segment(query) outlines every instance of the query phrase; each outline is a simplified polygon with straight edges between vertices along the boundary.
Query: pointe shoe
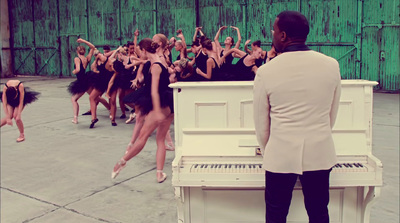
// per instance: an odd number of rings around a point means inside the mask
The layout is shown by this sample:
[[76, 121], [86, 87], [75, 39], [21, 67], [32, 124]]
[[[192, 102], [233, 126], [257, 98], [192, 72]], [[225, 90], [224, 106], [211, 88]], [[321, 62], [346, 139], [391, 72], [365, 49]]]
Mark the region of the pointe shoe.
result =
[[168, 143], [166, 146], [166, 150], [170, 151], [174, 151], [175, 149], [174, 145], [172, 143]]
[[115, 121], [111, 121], [111, 125], [113, 126], [117, 126], [117, 123]]
[[88, 111], [82, 114], [83, 115], [91, 115], [91, 111]]
[[157, 179], [158, 183], [162, 183], [166, 180], [167, 176], [166, 174], [161, 171], [163, 170], [157, 170], [157, 173], [162, 173], [162, 177], [160, 178], [157, 177]]
[[126, 117], [125, 113], [124, 115], [123, 113], [120, 117], [120, 119], [125, 119]]
[[74, 120], [73, 118], [72, 123], [77, 124], [78, 124], [78, 121], [76, 116], [74, 116]]
[[17, 138], [16, 142], [19, 142], [17, 143], [24, 141], [25, 139], [25, 137], [21, 137]]
[[90, 128], [93, 128], [96, 122], [97, 124], [98, 120], [97, 118], [93, 120], [92, 119], [90, 126]]
[[122, 160], [118, 161], [114, 167], [113, 172], [112, 170], [111, 178], [114, 179], [117, 177], [120, 172], [126, 165], [126, 161], [124, 159], [120, 159]]
[[128, 124], [134, 120], [135, 120], [136, 116], [136, 114], [135, 113], [131, 113], [129, 117], [126, 121], [126, 124]]

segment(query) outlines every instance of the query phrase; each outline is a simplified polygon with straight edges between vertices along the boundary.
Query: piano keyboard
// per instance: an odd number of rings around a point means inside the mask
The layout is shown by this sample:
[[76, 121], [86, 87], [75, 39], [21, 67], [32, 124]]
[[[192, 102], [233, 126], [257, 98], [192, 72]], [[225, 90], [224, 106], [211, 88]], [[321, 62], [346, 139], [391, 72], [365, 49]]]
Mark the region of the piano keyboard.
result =
[[[265, 173], [265, 170], [263, 169], [261, 164], [192, 164], [190, 168], [190, 173], [261, 173]], [[332, 172], [368, 172], [368, 168], [367, 165], [360, 163], [338, 163], [332, 168]]]

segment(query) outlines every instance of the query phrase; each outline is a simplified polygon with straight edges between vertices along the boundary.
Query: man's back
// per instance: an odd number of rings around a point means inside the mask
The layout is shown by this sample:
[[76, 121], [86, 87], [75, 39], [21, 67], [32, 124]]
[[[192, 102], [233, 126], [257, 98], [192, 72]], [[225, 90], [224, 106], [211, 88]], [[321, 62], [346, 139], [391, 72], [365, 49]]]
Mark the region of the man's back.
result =
[[[340, 94], [340, 77], [339, 66], [336, 60], [314, 51], [309, 50], [283, 53], [259, 69], [255, 82], [258, 87], [255, 92], [255, 98], [260, 98], [262, 103], [258, 106], [263, 106], [263, 99], [267, 98], [269, 109], [269, 123], [269, 137], [264, 156], [264, 168], [269, 171], [287, 173], [296, 173], [300, 174], [304, 171], [309, 171], [321, 169], [328, 169], [336, 163], [336, 157], [331, 132], [335, 120]], [[264, 118], [259, 113], [261, 126]]]

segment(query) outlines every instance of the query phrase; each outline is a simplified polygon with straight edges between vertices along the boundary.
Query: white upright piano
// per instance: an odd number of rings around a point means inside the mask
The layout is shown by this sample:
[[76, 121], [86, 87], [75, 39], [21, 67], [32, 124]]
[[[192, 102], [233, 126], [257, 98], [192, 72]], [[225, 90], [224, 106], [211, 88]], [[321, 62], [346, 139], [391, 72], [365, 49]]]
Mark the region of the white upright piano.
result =
[[[253, 81], [244, 82], [187, 82], [170, 84], [174, 91], [175, 129], [176, 155], [172, 165], [173, 172], [172, 181], [176, 194], [179, 223], [265, 223], [264, 182], [265, 172], [261, 167], [262, 157], [256, 154], [256, 150], [259, 146], [256, 139], [253, 120]], [[330, 202], [329, 206], [330, 222], [337, 223], [369, 223], [371, 205], [379, 195], [382, 184], [382, 163], [372, 153], [372, 123], [373, 87], [377, 82], [361, 80], [342, 80], [342, 91], [338, 116], [333, 131], [333, 135], [339, 163], [332, 170], [330, 184]], [[293, 197], [288, 216], [288, 222], [297, 223], [307, 223], [308, 218], [304, 205], [300, 182], [298, 180], [293, 193]]]

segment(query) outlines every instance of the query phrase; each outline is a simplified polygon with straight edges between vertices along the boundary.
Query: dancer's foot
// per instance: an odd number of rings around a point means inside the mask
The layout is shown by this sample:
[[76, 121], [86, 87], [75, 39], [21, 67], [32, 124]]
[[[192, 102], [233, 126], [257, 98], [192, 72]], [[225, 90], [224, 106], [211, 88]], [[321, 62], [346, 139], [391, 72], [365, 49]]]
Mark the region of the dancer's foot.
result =
[[73, 118], [72, 123], [77, 124], [78, 124], [78, 120], [77, 116], [74, 116], [74, 120]]
[[113, 121], [112, 119], [111, 124], [113, 126], [117, 126], [117, 124], [114, 119]]
[[112, 180], [113, 179], [115, 179], [119, 173], [126, 165], [126, 162], [122, 157], [121, 160], [116, 163], [116, 165], [115, 165], [111, 175]]
[[125, 113], [124, 115], [123, 113], [120, 117], [120, 119], [125, 119], [126, 117]]
[[21, 142], [25, 140], [24, 134], [20, 134], [20, 135], [16, 140], [16, 142]]
[[88, 111], [82, 114], [83, 115], [91, 115], [91, 111]]
[[158, 183], [161, 183], [165, 181], [167, 177], [168, 176], [164, 173], [163, 172], [162, 170], [157, 170], [157, 179]]
[[128, 124], [132, 122], [134, 119], [135, 121], [136, 115], [135, 113], [131, 113], [129, 117], [126, 121], [126, 124]]
[[97, 118], [95, 119], [94, 119], [91, 121], [90, 128], [93, 128], [96, 122], [97, 124], [98, 120]]
[[175, 149], [175, 148], [172, 142], [168, 142], [170, 143], [167, 143], [166, 148], [166, 150], [170, 151], [174, 151]]

